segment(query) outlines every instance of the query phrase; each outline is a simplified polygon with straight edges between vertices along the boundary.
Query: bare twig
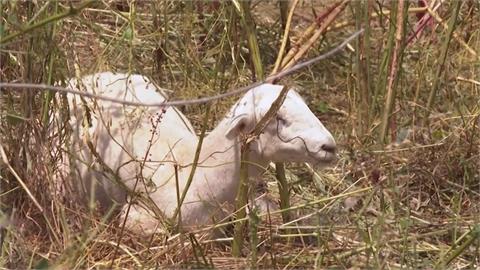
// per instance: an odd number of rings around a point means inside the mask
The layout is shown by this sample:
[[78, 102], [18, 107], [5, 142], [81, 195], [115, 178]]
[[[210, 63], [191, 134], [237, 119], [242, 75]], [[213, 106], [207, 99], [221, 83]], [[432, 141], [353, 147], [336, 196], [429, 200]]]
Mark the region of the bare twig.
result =
[[2, 145], [0, 143], [0, 154], [3, 162], [14, 176], [17, 180], [38, 209], [43, 213], [44, 211], [43, 209], [28, 187], [25, 183], [10, 164], [8, 160], [8, 158]]
[[[287, 46], [289, 39], [290, 26], [295, 9], [299, 1], [300, 0], [295, 0], [293, 3], [288, 15], [284, 29], [284, 32], [282, 41], [280, 49], [274, 66], [273, 73], [275, 73], [279, 70], [284, 54], [284, 52]], [[283, 3], [282, 1], [279, 2]]]
[[310, 26], [305, 30], [288, 52], [283, 58], [281, 62], [280, 66], [284, 68], [299, 51], [301, 46], [307, 42], [311, 37], [315, 30], [316, 29], [321, 25], [321, 23], [325, 18], [327, 16], [332, 13], [335, 8], [340, 4], [340, 2], [336, 2], [338, 3], [335, 3], [329, 8], [321, 14], [315, 18], [314, 22], [312, 22]]
[[462, 46], [474, 57], [480, 60], [480, 57], [477, 52], [468, 45], [463, 39], [455, 30], [451, 30], [447, 23], [441, 18], [435, 10], [435, 9], [428, 8], [427, 10], [430, 15], [446, 30], [451, 31], [454, 39]]
[[474, 80], [475, 79], [470, 79], [459, 76], [455, 78], [457, 79], [455, 80], [459, 81], [468, 82], [473, 84], [476, 85], [480, 86], [480, 81]]
[[[288, 68], [294, 65], [300, 58], [304, 56], [307, 51], [313, 46], [313, 43], [317, 41], [321, 35], [325, 32], [327, 28], [333, 21], [346, 7], [350, 0], [343, 0], [342, 2], [332, 9], [331, 13], [326, 15], [325, 19], [320, 26], [320, 28], [314, 32], [312, 36], [308, 38], [298, 51], [293, 56], [289, 57], [290, 54], [285, 57], [282, 62], [282, 68], [288, 70]], [[363, 32], [363, 28], [361, 31]]]

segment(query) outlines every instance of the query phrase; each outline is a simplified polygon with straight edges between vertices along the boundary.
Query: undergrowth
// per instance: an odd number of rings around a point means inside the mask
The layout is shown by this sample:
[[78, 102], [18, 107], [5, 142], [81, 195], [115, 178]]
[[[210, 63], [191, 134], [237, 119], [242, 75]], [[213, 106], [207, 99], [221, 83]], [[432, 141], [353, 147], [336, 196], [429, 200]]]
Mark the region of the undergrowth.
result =
[[[329, 49], [360, 27], [366, 30], [359, 42], [352, 42], [343, 52], [280, 81], [297, 88], [311, 108], [335, 137], [340, 148], [338, 162], [331, 168], [313, 169], [301, 164], [287, 164], [293, 220], [285, 224], [279, 214], [258, 217], [250, 213], [247, 241], [239, 258], [231, 255], [231, 233], [220, 239], [210, 239], [201, 234], [155, 235], [147, 239], [128, 233], [118, 240], [118, 223], [113, 219], [87, 211], [78, 204], [68, 181], [59, 187], [54, 180], [61, 166], [62, 146], [69, 143], [68, 126], [53, 115], [68, 114], [62, 95], [28, 89], [17, 91], [5, 87], [0, 89], [0, 188], [1, 268], [8, 268], [100, 268], [169, 267], [204, 268], [392, 268], [480, 268], [480, 4], [476, 1], [345, 1], [346, 7], [303, 58], [310, 58]], [[146, 75], [167, 90], [171, 99], [189, 99], [221, 93], [257, 80], [244, 27], [233, 2], [215, 1], [0, 1], [0, 82], [63, 84], [66, 79], [108, 70]], [[252, 13], [261, 60], [266, 74], [273, 69], [283, 36], [281, 9], [277, 1], [253, 1], [246, 6]], [[319, 21], [340, 1], [300, 1], [293, 16], [288, 47], [293, 47], [312, 22]], [[196, 128], [200, 129], [205, 105], [180, 107]], [[237, 97], [213, 102], [211, 129]], [[269, 197], [279, 198], [273, 169], [264, 176]]]

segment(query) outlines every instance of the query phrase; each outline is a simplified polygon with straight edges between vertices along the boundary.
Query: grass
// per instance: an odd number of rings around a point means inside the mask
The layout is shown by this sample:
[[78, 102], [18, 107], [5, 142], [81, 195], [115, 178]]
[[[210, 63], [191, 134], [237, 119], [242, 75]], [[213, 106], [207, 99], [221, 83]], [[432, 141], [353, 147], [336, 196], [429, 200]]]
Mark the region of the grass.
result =
[[[1, 247], [0, 267], [8, 268], [167, 267], [205, 268], [366, 268], [478, 268], [480, 264], [479, 226], [480, 222], [480, 57], [480, 5], [474, 1], [453, 1], [426, 8], [416, 7], [416, 2], [385, 4], [368, 1], [298, 1], [293, 16], [276, 2], [244, 2], [136, 1], [76, 1], [72, 7], [66, 2], [0, 1], [0, 80], [4, 82], [61, 83], [67, 78], [108, 70], [144, 74], [171, 91], [172, 98], [196, 98], [222, 93], [232, 88], [249, 84], [256, 77], [271, 73], [276, 62], [279, 70], [288, 63], [290, 48], [305, 52], [304, 59], [320, 54], [360, 27], [366, 30], [363, 37], [341, 53], [278, 82], [298, 87], [311, 109], [334, 135], [340, 147], [338, 162], [330, 168], [312, 169], [302, 164], [286, 164], [285, 174], [290, 190], [289, 223], [282, 219], [282, 212], [271, 208], [268, 215], [252, 212], [245, 217], [243, 256], [232, 257], [232, 233], [227, 232], [224, 238], [208, 239], [202, 234], [181, 233], [143, 238], [121, 230], [121, 223], [77, 204], [69, 181], [58, 187], [54, 180], [59, 169], [63, 146], [69, 144], [68, 111], [61, 96], [38, 92], [0, 89], [0, 143], [2, 154], [0, 165], [0, 209]], [[205, 126], [211, 130], [238, 97], [232, 97], [207, 105], [181, 107], [199, 132]], [[280, 198], [274, 170], [269, 170], [264, 177], [269, 197]], [[433, 17], [422, 26], [418, 17], [429, 15]], [[253, 42], [259, 46], [255, 56], [249, 54]], [[285, 51], [283, 64], [276, 58], [281, 50]], [[285, 25], [289, 27], [289, 41], [284, 39]], [[206, 107], [210, 108], [209, 121], [204, 120]], [[234, 3], [241, 3], [241, 15]]]

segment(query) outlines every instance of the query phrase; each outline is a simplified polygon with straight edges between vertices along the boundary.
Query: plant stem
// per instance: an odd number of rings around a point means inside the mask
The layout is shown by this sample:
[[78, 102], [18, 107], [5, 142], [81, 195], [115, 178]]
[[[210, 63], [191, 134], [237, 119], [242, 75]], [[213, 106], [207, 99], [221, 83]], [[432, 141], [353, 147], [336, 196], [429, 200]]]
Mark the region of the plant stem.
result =
[[176, 219], [181, 207], [182, 206], [189, 188], [192, 182], [198, 163], [202, 147], [203, 141], [205, 137], [207, 127], [211, 109], [210, 111], [211, 106], [207, 104], [205, 114], [202, 125], [202, 128], [198, 144], [196, 150], [191, 170], [188, 178], [184, 188], [180, 199], [178, 203], [178, 206], [173, 215], [172, 220]]
[[455, 3], [454, 12], [449, 22], [448, 30], [445, 36], [445, 39], [441, 49], [439, 60], [439, 64], [437, 64], [437, 69], [434, 77], [434, 81], [429, 96], [427, 104], [427, 109], [426, 113], [427, 115], [425, 119], [427, 119], [434, 102], [438, 90], [438, 86], [440, 79], [440, 77], [444, 69], [445, 63], [450, 42], [452, 38], [456, 24], [462, 1], [456, 0]]
[[355, 1], [356, 23], [357, 30], [364, 28], [366, 33], [357, 40], [356, 59], [357, 87], [358, 91], [356, 108], [358, 108], [358, 115], [357, 128], [359, 137], [362, 137], [367, 132], [370, 125], [369, 117], [370, 107], [374, 107], [370, 101], [370, 83], [369, 60], [369, 32], [370, 34], [369, 25], [369, 1]]
[[24, 29], [19, 32], [13, 33], [4, 37], [0, 38], [0, 44], [3, 44], [8, 42], [14, 39], [19, 36], [30, 32], [45, 25], [62, 19], [67, 17], [76, 15], [77, 14], [82, 10], [87, 7], [91, 4], [98, 1], [94, 0], [88, 0], [75, 7], [70, 7], [68, 10], [56, 15], [52, 16], [41, 21], [35, 24], [26, 26]]
[[289, 211], [287, 210], [290, 206], [290, 186], [287, 180], [285, 175], [286, 175], [284, 164], [277, 162], [279, 163], [275, 163], [276, 173], [276, 178], [278, 182], [278, 185], [280, 197], [280, 209], [285, 210], [287, 211], [282, 212], [282, 219], [285, 224], [291, 220], [291, 216]]
[[397, 3], [396, 21], [395, 30], [395, 47], [394, 47], [388, 80], [387, 91], [380, 129], [380, 142], [385, 143], [388, 130], [390, 125], [390, 121], [391, 113], [395, 99], [396, 89], [396, 83], [398, 80], [399, 74], [401, 70], [402, 57], [403, 55], [404, 25], [407, 13], [405, 11], [405, 0], [399, 0]]
[[247, 40], [250, 53], [250, 57], [252, 62], [257, 80], [264, 80], [264, 74], [262, 61], [260, 55], [260, 51], [256, 35], [254, 22], [251, 13], [250, 6], [250, 1], [240, 1], [240, 8], [239, 13], [241, 20], [241, 22], [245, 30], [245, 34], [247, 35]]
[[299, 1], [300, 0], [294, 0], [294, 1], [290, 10], [288, 13], [288, 16], [284, 23], [284, 9], [288, 8], [288, 5], [282, 3], [287, 3], [286, 1], [282, 1], [280, 0], [280, 6], [282, 18], [282, 26], [284, 30], [283, 38], [282, 41], [280, 49], [273, 69], [271, 74], [275, 74], [279, 69], [286, 49], [289, 49], [290, 45], [290, 41], [289, 37], [290, 27], [293, 15], [296, 7]]
[[[256, 36], [255, 27], [251, 13], [250, 6], [250, 1], [234, 1], [235, 6], [240, 17], [240, 20], [245, 32], [247, 39], [251, 62], [253, 66], [255, 77], [259, 80], [263, 80], [265, 75], [264, 74], [262, 61], [260, 55], [260, 51], [257, 38]], [[247, 142], [242, 145], [240, 176], [240, 183], [238, 187], [235, 206], [238, 211], [236, 218], [244, 218], [246, 215], [246, 211], [245, 206], [248, 202], [248, 152], [249, 144]], [[236, 257], [240, 256], [243, 245], [243, 236], [245, 228], [245, 221], [235, 224], [234, 235], [234, 239], [232, 249], [232, 255]]]
[[452, 252], [448, 252], [438, 260], [436, 264], [435, 269], [445, 269], [448, 264], [449, 264], [456, 258], [477, 239], [480, 238], [480, 225], [476, 224], [470, 231], [457, 240], [458, 241], [454, 244], [457, 244], [465, 238], [467, 239], [460, 245], [457, 248], [453, 249], [448, 250]]
[[[53, 92], [51, 91], [47, 91], [44, 96], [44, 102], [42, 110], [42, 121], [46, 132], [49, 119], [49, 115], [48, 114], [51, 101], [53, 97]], [[55, 56], [54, 49], [51, 49], [51, 51], [49, 55], [49, 64], [48, 73], [47, 84], [51, 85], [52, 83], [53, 72], [54, 66], [54, 62]], [[53, 22], [51, 33], [51, 40], [52, 44], [55, 37], [57, 23], [56, 22]], [[58, 2], [55, 2], [55, 6], [54, 11], [56, 13], [58, 9]]]
[[232, 246], [232, 255], [235, 257], [239, 257], [242, 255], [241, 251], [243, 246], [244, 238], [244, 234], [246, 219], [246, 209], [245, 205], [247, 204], [248, 198], [248, 143], [243, 143], [242, 148], [241, 155], [240, 180], [239, 186], [238, 186], [235, 204], [235, 208], [237, 211], [236, 220], [240, 219], [242, 221], [237, 222], [234, 227], [234, 234]]

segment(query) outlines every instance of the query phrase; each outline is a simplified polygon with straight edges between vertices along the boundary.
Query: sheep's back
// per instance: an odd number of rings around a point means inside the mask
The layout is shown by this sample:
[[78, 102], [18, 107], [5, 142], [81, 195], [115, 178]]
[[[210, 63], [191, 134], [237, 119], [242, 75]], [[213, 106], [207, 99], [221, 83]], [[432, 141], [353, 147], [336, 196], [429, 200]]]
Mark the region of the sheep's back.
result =
[[[183, 114], [173, 107], [168, 107], [164, 109], [156, 107], [139, 107], [127, 106], [109, 101], [97, 100], [92, 102], [77, 95], [68, 94], [68, 98], [71, 115], [70, 124], [72, 128], [72, 143], [69, 152], [74, 154], [71, 171], [78, 177], [82, 179], [80, 188], [89, 200], [93, 194], [102, 208], [110, 208], [112, 201], [124, 204], [126, 197], [126, 192], [115, 180], [119, 180], [132, 190], [137, 180], [141, 180], [137, 187], [149, 186], [155, 188], [159, 182], [163, 182], [162, 178], [173, 172], [172, 162], [178, 157], [184, 158], [187, 148], [195, 147], [198, 140], [190, 123]], [[83, 77], [80, 84], [76, 79], [70, 80], [69, 87], [112, 98], [147, 103], [157, 103], [162, 102], [166, 99], [149, 80], [140, 75], [113, 74], [108, 72]], [[91, 192], [93, 185], [95, 192]]]

